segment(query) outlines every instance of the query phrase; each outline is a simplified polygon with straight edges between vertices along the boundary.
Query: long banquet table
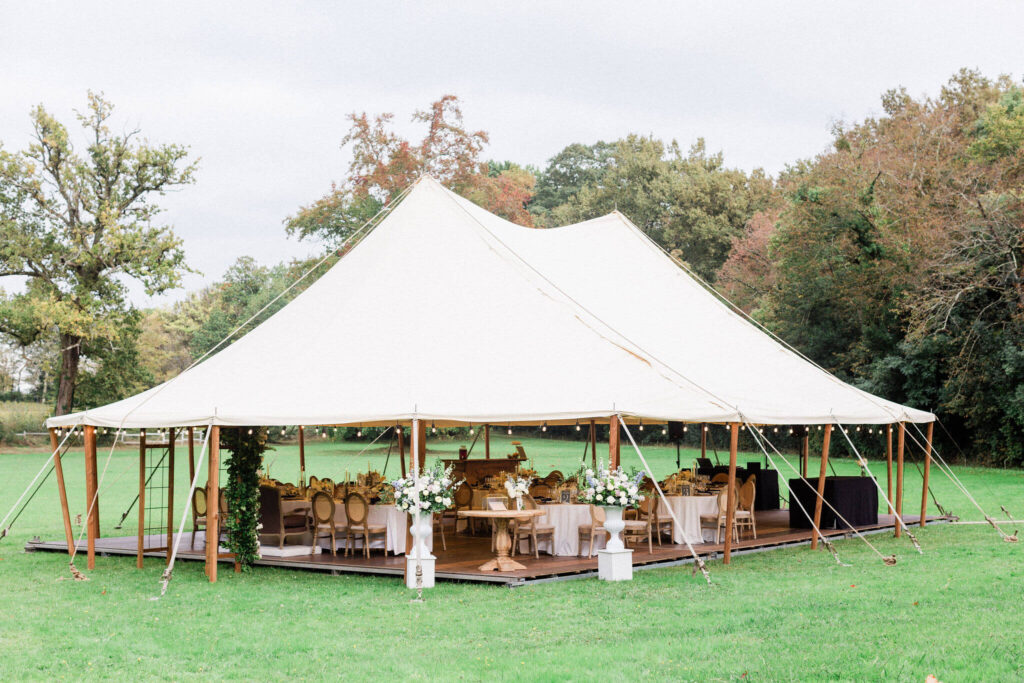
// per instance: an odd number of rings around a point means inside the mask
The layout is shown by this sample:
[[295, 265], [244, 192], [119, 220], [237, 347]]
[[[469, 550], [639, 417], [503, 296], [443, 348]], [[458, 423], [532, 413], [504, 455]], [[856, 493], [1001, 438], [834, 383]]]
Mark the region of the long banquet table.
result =
[[[561, 503], [563, 504], [542, 504], [537, 506], [547, 514], [537, 520], [538, 525], [554, 525], [554, 540], [552, 549], [552, 542], [549, 537], [538, 539], [538, 552], [561, 556], [575, 556], [579, 554], [580, 546], [578, 530], [581, 525], [589, 525], [591, 521], [590, 506], [586, 504]], [[595, 550], [604, 549], [608, 534], [599, 531], [595, 536]]]
[[[395, 554], [404, 554], [406, 549], [406, 524], [407, 514], [391, 504], [377, 504], [369, 506], [367, 521], [368, 525], [384, 525], [387, 529], [386, 539], [373, 538], [370, 549], [382, 549]], [[309, 508], [310, 502], [302, 500], [294, 501], [287, 500], [282, 503], [283, 512], [287, 514]], [[344, 505], [336, 501], [334, 520], [338, 524], [347, 524]], [[319, 539], [319, 546], [324, 549], [329, 549], [330, 545], [329, 537]], [[347, 540], [339, 535], [336, 539], [338, 549], [346, 547]], [[432, 535], [426, 539], [427, 548], [432, 550], [433, 540]], [[356, 539], [354, 543], [355, 548], [362, 548], [363, 539]]]
[[[717, 496], [711, 495], [704, 496], [665, 496], [675, 515], [678, 522], [674, 527], [673, 542], [677, 544], [681, 544], [687, 541], [692, 544], [697, 544], [705, 542], [700, 525], [700, 515], [715, 515], [718, 510]], [[672, 519], [664, 501], [659, 502], [658, 515], [660, 519]], [[714, 542], [714, 529], [705, 529], [709, 536], [708, 541]]]

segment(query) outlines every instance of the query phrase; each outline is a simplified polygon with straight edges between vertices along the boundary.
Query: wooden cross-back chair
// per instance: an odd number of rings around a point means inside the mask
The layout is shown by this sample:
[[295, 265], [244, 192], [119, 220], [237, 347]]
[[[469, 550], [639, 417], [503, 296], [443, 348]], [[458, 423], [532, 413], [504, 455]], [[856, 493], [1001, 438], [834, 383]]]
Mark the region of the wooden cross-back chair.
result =
[[[347, 540], [346, 555], [351, 549], [354, 555], [354, 543], [357, 538], [362, 538], [363, 544], [364, 556], [369, 558], [371, 541], [374, 536], [383, 536], [386, 542], [387, 529], [386, 525], [372, 525], [368, 522], [369, 506], [366, 500], [361, 494], [352, 492], [345, 499], [345, 510], [347, 522], [347, 529], [346, 534]], [[387, 551], [385, 546], [385, 556]]]

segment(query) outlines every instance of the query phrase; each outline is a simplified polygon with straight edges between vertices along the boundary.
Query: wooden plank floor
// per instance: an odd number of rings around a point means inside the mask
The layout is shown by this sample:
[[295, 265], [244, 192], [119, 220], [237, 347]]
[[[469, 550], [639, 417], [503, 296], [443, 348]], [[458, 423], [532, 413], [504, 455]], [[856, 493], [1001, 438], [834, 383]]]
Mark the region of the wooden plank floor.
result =
[[[517, 555], [515, 559], [526, 567], [512, 572], [483, 572], [477, 567], [493, 557], [489, 537], [454, 534], [449, 530], [446, 535], [447, 549], [442, 549], [440, 536], [435, 534], [434, 553], [436, 557], [435, 576], [439, 579], [459, 580], [517, 585], [530, 581], [597, 573], [598, 557], [532, 556]], [[377, 549], [368, 557], [325, 553], [283, 557], [264, 556], [257, 565], [346, 573], [363, 573], [402, 576], [405, 568], [405, 556], [384, 555]], [[758, 539], [749, 538], [747, 534], [733, 547], [736, 553], [765, 550], [810, 542], [811, 530], [789, 528], [789, 510], [757, 512]], [[656, 541], [652, 553], [645, 544], [632, 546], [634, 567], [656, 566], [693, 560], [687, 547], [666, 542], [659, 546]], [[137, 539], [131, 536], [97, 538], [96, 553], [109, 555], [136, 555]], [[178, 550], [178, 559], [204, 561], [204, 551], [201, 533], [194, 548], [190, 547], [190, 533], [185, 533]], [[26, 550], [67, 552], [67, 542], [32, 540], [26, 546]], [[894, 529], [895, 517], [879, 514], [879, 524], [858, 529], [864, 533]], [[724, 550], [721, 543], [705, 543], [694, 546], [695, 551], [706, 558], [716, 556]], [[842, 537], [853, 533], [848, 530], [822, 530], [827, 537]], [[146, 546], [161, 546], [167, 541], [165, 536], [147, 538]], [[905, 515], [905, 522], [912, 526], [920, 520], [917, 515]], [[929, 521], [946, 521], [938, 517], [929, 517]], [[85, 552], [84, 540], [79, 547], [80, 554]], [[152, 554], [164, 558], [164, 551]]]

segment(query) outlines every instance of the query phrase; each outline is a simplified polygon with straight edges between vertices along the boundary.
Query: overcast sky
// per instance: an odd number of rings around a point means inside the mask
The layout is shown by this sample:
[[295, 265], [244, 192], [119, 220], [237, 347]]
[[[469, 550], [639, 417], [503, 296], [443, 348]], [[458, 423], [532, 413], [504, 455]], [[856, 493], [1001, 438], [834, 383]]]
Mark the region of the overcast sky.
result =
[[[467, 125], [491, 134], [487, 157], [540, 165], [568, 143], [615, 139], [633, 131], [677, 140], [685, 146], [703, 135], [712, 151], [723, 151], [728, 165], [777, 171], [793, 160], [814, 155], [828, 145], [830, 124], [878, 113], [881, 92], [902, 84], [914, 94], [933, 93], [961, 66], [979, 68], [987, 75], [1020, 74], [1024, 4], [985, 2], [577, 2], [417, 2], [69, 2], [0, 2], [0, 139], [8, 149], [21, 149], [29, 142], [29, 109], [40, 102], [70, 123], [73, 109], [84, 109], [87, 89], [101, 90], [116, 104], [115, 125], [140, 128], [150, 141], [186, 143], [201, 161], [197, 184], [165, 198], [163, 218], [184, 238], [190, 264], [202, 273], [186, 279], [189, 290], [216, 280], [238, 255], [250, 255], [265, 263], [322, 251], [318, 244], [287, 239], [281, 221], [298, 207], [323, 195], [347, 167], [347, 154], [338, 147], [350, 111], [393, 112], [401, 131], [416, 135], [409, 116], [446, 92], [460, 96]], [[174, 301], [185, 293], [179, 289], [155, 301]], [[136, 292], [139, 305], [154, 303]]]

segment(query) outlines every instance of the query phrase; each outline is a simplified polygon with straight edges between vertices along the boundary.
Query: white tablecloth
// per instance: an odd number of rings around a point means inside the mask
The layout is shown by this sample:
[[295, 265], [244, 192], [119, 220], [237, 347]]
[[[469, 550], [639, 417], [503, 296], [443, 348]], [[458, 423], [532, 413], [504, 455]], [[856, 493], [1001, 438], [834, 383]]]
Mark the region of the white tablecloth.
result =
[[[578, 531], [580, 525], [590, 525], [591, 519], [589, 505], [583, 504], [552, 504], [537, 506], [546, 512], [545, 516], [538, 518], [537, 523], [542, 526], [549, 525], [554, 526], [554, 550], [552, 554], [552, 543], [549, 536], [538, 540], [538, 549], [540, 553], [547, 553], [559, 556], [573, 556], [578, 555], [580, 547]], [[595, 550], [604, 548], [607, 536], [605, 532], [599, 532], [595, 537]], [[529, 546], [525, 543], [521, 543], [520, 552]], [[589, 550], [585, 543], [585, 550]]]
[[[406, 549], [406, 525], [407, 513], [399, 510], [392, 504], [384, 504], [370, 505], [367, 520], [369, 525], [383, 525], [387, 527], [387, 533], [385, 538], [375, 537], [371, 543], [371, 549], [382, 549], [395, 554], [404, 554]], [[283, 501], [283, 509], [285, 514], [289, 514], [293, 511], [304, 506], [308, 509], [310, 504], [308, 501]], [[346, 524], [347, 520], [343, 503], [336, 502], [334, 520], [339, 524]], [[319, 545], [325, 549], [330, 549], [330, 537], [320, 538]], [[345, 538], [339, 536], [336, 540], [338, 548], [343, 548], [347, 545]], [[427, 539], [427, 548], [432, 551], [433, 543], [433, 537]], [[356, 539], [354, 543], [356, 548], [362, 548], [362, 539]]]
[[[705, 543], [705, 537], [708, 542], [714, 542], [715, 529], [704, 529], [704, 537], [700, 525], [700, 516], [717, 514], [718, 507], [717, 496], [665, 496], [677, 519], [673, 537], [673, 543], [681, 544], [687, 541], [692, 544]], [[672, 519], [665, 505], [665, 501], [660, 501], [658, 513], [660, 519]]]

